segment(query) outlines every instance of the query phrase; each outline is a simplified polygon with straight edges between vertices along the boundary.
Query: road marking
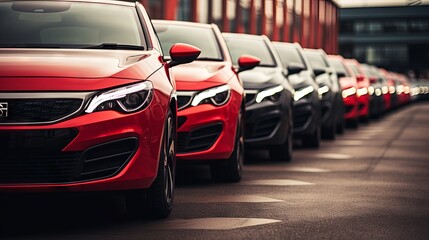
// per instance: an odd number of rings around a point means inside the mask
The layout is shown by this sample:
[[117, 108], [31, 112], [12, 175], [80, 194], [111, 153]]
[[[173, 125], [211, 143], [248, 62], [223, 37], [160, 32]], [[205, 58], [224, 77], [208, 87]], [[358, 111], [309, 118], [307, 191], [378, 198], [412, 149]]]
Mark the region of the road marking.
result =
[[257, 180], [243, 181], [242, 184], [249, 185], [259, 185], [278, 186], [295, 186], [310, 185], [314, 185], [314, 183], [307, 182], [294, 180], [286, 179], [267, 179], [263, 180]]
[[246, 166], [244, 167], [245, 171], [272, 171], [291, 172], [295, 172], [314, 173], [321, 173], [330, 172], [330, 170], [322, 169], [318, 168], [300, 167], [277, 166], [276, 166]]
[[291, 167], [287, 169], [287, 171], [298, 172], [315, 173], [323, 173], [330, 172], [330, 170], [323, 169], [317, 168], [301, 167]]
[[182, 198], [178, 197], [176, 197], [175, 201], [179, 202], [190, 203], [264, 203], [281, 202], [285, 202], [282, 200], [271, 198], [255, 195], [208, 195], [210, 196], [205, 195], [203, 196], [195, 196], [191, 198], [190, 198], [186, 196]]
[[270, 219], [256, 218], [197, 218], [195, 219], [173, 219], [151, 224], [148, 225], [148, 228], [153, 229], [169, 229], [167, 230], [174, 229], [205, 230], [228, 230], [247, 227], [269, 224], [281, 222], [281, 220]]
[[343, 154], [331, 153], [315, 153], [317, 154], [313, 154], [312, 157], [320, 158], [335, 159], [349, 159], [354, 158], [350, 155]]
[[338, 141], [335, 142], [339, 145], [364, 145], [368, 143], [362, 140], [348, 140], [342, 139]]

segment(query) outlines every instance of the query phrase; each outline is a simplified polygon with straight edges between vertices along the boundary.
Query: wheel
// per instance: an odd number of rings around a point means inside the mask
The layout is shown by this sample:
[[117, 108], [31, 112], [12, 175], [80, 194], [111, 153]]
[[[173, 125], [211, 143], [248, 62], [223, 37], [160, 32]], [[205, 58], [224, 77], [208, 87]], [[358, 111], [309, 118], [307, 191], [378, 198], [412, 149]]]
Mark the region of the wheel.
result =
[[240, 182], [242, 175], [242, 170], [244, 159], [244, 128], [242, 115], [240, 111], [239, 117], [239, 121], [237, 125], [236, 136], [234, 145], [234, 149], [230, 157], [226, 161], [222, 161], [218, 163], [214, 163], [210, 165], [210, 169], [212, 178], [217, 181], [228, 182]]
[[320, 126], [317, 126], [316, 130], [310, 135], [305, 137], [302, 139], [303, 145], [303, 146], [311, 148], [319, 148], [321, 139], [321, 130]]
[[174, 196], [175, 180], [175, 165], [176, 161], [175, 157], [176, 123], [170, 110], [167, 116], [163, 135], [157, 176], [149, 189], [134, 190], [127, 194], [126, 199], [128, 213], [132, 216], [139, 218], [160, 219], [168, 217], [172, 209]]
[[280, 145], [276, 145], [271, 147], [269, 150], [270, 157], [271, 159], [283, 161], [288, 162], [292, 160], [293, 156], [293, 137], [292, 128], [290, 128], [289, 131], [288, 136], [284, 143]]

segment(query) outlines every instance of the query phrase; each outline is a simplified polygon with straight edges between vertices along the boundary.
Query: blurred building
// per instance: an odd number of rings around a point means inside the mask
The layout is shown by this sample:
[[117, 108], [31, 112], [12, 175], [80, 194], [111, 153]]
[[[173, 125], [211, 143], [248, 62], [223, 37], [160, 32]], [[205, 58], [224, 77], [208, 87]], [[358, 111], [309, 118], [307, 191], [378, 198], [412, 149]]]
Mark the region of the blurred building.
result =
[[299, 42], [303, 47], [314, 48], [322, 48], [329, 53], [334, 54], [338, 52], [338, 6], [331, 0], [140, 0], [147, 9], [153, 19], [159, 19], [180, 20], [207, 23], [216, 23], [222, 31], [227, 32], [249, 33], [254, 34], [265, 34], [273, 41]]
[[429, 6], [421, 6], [395, 7], [359, 8], [340, 9], [340, 53], [347, 58], [355, 58], [361, 62], [372, 64], [394, 71], [405, 72], [412, 70], [420, 76], [427, 74], [429, 67]]

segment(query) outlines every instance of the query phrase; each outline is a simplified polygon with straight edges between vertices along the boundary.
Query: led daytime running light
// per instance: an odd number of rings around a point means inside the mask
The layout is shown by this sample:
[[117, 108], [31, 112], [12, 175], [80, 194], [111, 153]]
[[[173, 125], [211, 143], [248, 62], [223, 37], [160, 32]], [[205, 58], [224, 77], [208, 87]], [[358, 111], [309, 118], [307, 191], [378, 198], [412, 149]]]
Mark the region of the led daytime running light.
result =
[[295, 91], [294, 98], [295, 101], [297, 101], [301, 99], [307, 95], [313, 92], [314, 90], [315, 89], [311, 86], [308, 86], [304, 88], [299, 90]]
[[322, 86], [324, 87], [320, 87], [318, 90], [319, 95], [322, 95], [328, 92], [329, 92], [329, 87], [327, 86]]
[[151, 82], [147, 81], [143, 82], [142, 82], [135, 84], [126, 86], [104, 92], [98, 95], [93, 98], [88, 106], [85, 111], [87, 113], [91, 113], [101, 104], [108, 101], [117, 100], [125, 97], [126, 95], [141, 91], [148, 90], [152, 90], [153, 86]]
[[[194, 98], [191, 104], [192, 106], [196, 106], [200, 104], [203, 100], [215, 97], [218, 94], [227, 91], [229, 92], [230, 90], [230, 86], [228, 85], [223, 85], [221, 86], [205, 90], [197, 94]], [[229, 98], [228, 96], [227, 100]]]
[[342, 91], [342, 94], [343, 98], [346, 98], [355, 94], [356, 94], [357, 90], [356, 92], [356, 88], [352, 87], [347, 89], [346, 89]]
[[278, 86], [264, 90], [258, 93], [255, 101], [258, 103], [262, 102], [265, 98], [273, 95], [284, 90], [283, 86], [279, 85]]

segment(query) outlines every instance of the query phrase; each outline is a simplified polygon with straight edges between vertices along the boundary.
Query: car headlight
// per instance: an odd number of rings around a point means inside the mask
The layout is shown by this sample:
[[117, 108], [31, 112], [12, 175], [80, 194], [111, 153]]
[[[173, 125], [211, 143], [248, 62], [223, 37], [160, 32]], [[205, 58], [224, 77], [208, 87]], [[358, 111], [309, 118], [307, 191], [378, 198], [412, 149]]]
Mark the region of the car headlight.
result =
[[329, 93], [329, 89], [330, 90], [328, 86], [323, 86], [319, 88], [318, 91], [319, 95], [323, 95], [327, 93], [328, 91]]
[[295, 101], [298, 101], [304, 97], [308, 95], [314, 91], [314, 88], [312, 86], [308, 86], [306, 87], [295, 91], [294, 98]]
[[389, 90], [387, 86], [383, 86], [382, 89], [382, 94], [388, 94], [389, 92]]
[[120, 111], [125, 113], [129, 113], [137, 111], [142, 109], [148, 106], [153, 96], [153, 84], [149, 81], [139, 83], [117, 88], [102, 92], [94, 96], [91, 100], [88, 106], [85, 111], [86, 113], [90, 113], [98, 111], [109, 110], [115, 110]]
[[365, 86], [364, 88], [361, 88], [357, 90], [357, 94], [358, 96], [362, 96], [368, 94], [368, 90]]
[[195, 95], [193, 99], [191, 104], [192, 106], [196, 106], [200, 104], [209, 103], [211, 103], [217, 106], [219, 106], [223, 105], [228, 101], [230, 97], [230, 93], [231, 89], [229, 85], [222, 85], [222, 86], [211, 88], [200, 92]]
[[390, 94], [394, 94], [396, 91], [395, 87], [393, 86], [389, 86], [389, 92]]
[[396, 89], [397, 95], [399, 95], [403, 93], [404, 91], [404, 86], [402, 85], [398, 85]]
[[266, 89], [261, 91], [256, 95], [256, 100], [254, 100], [258, 103], [262, 102], [264, 99], [268, 98], [273, 101], [278, 101], [279, 97], [280, 99], [280, 95], [279, 93], [284, 90], [283, 86], [279, 85], [278, 86]]
[[381, 96], [382, 94], [382, 90], [380, 88], [376, 88], [378, 89], [375, 89], [375, 95], [377, 96]]
[[373, 86], [369, 86], [368, 89], [368, 91], [369, 95], [373, 95], [375, 91], [374, 87]]
[[348, 97], [356, 94], [357, 92], [356, 88], [355, 87], [351, 87], [351, 88], [346, 89], [342, 91], [342, 94], [343, 98], [347, 98]]
[[409, 86], [405, 86], [404, 89], [404, 93], [406, 94], [410, 94], [410, 87]]

